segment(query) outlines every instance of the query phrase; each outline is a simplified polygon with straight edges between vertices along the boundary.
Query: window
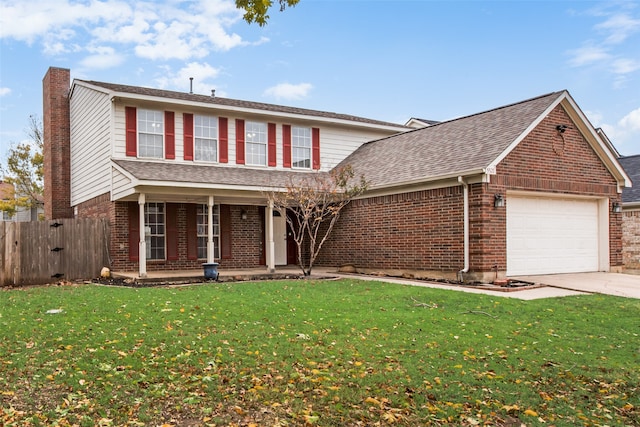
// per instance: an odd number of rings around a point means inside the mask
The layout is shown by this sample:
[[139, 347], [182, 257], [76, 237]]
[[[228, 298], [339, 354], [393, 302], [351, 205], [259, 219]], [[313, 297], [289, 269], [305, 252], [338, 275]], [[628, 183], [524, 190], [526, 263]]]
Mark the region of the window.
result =
[[291, 129], [291, 139], [292, 161], [292, 166], [295, 168], [311, 168], [311, 149], [312, 145], [311, 132], [311, 128], [293, 126]]
[[164, 132], [163, 119], [163, 112], [158, 111], [138, 109], [138, 152], [140, 157], [155, 158], [163, 158], [163, 136]]
[[[208, 205], [204, 204], [198, 206], [197, 213], [197, 225], [198, 247], [198, 259], [207, 259], [207, 241], [208, 219]], [[220, 250], [219, 237], [220, 233], [219, 220], [219, 205], [213, 205], [213, 230], [214, 252], [214, 258], [220, 258]]]
[[2, 221], [11, 221], [13, 216], [12, 214], [6, 211], [2, 211]]
[[150, 260], [165, 260], [165, 205], [162, 203], [145, 203], [145, 230], [146, 252], [146, 258]]
[[246, 122], [245, 126], [246, 162], [249, 165], [253, 165], [266, 166], [267, 156], [266, 157], [267, 149], [267, 126], [265, 123], [251, 122]]
[[195, 155], [195, 160], [214, 162], [218, 161], [217, 154], [217, 140], [218, 136], [217, 129], [217, 120], [215, 117], [207, 116], [202, 116], [196, 115], [194, 118]]

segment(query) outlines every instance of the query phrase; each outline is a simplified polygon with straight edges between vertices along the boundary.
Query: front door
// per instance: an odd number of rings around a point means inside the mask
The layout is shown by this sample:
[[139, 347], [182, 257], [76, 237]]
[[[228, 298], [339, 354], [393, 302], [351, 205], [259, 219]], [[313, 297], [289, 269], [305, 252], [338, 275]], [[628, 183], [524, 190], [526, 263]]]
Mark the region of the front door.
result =
[[287, 265], [287, 228], [286, 219], [280, 211], [274, 210], [273, 213], [273, 234], [275, 249], [275, 265]]

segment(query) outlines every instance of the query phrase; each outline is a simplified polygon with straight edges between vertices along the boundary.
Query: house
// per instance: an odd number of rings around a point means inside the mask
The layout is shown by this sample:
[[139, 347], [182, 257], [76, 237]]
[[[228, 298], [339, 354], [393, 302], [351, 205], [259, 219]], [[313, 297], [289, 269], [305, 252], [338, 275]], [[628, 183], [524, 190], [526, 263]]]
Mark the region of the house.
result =
[[623, 188], [631, 183], [610, 147], [597, 133], [567, 91], [560, 91], [474, 115], [432, 125], [363, 144], [343, 161], [371, 181], [367, 196], [351, 203], [338, 223], [318, 262], [327, 265], [351, 264], [362, 271], [383, 271], [416, 276], [458, 278], [488, 282], [507, 276], [596, 271], [619, 271], [622, 265], [621, 214], [617, 212]]
[[252, 268], [262, 265], [272, 270], [277, 266], [295, 262], [294, 244], [286, 229], [286, 217], [267, 203], [265, 191], [284, 188], [293, 174], [326, 174], [363, 143], [408, 130], [402, 125], [347, 115], [217, 97], [82, 80], [70, 81], [70, 70], [50, 67], [43, 81], [43, 104], [45, 195], [46, 218], [89, 217], [109, 219], [111, 226], [111, 268], [116, 271], [138, 271], [144, 277], [148, 271], [202, 269], [202, 262], [219, 262], [222, 268]]
[[594, 129], [567, 91], [556, 92], [482, 113], [445, 122], [416, 119], [407, 126], [341, 114], [193, 94], [82, 80], [70, 81], [70, 70], [51, 67], [44, 78], [45, 204], [47, 217], [100, 217], [110, 219], [112, 269], [138, 271], [141, 277], [153, 270], [200, 269], [203, 262], [220, 261], [221, 268], [274, 267], [295, 263], [295, 246], [288, 238], [285, 217], [268, 203], [264, 192], [283, 189], [293, 174], [324, 174], [336, 167], [349, 164], [371, 183], [368, 192], [347, 206], [315, 265], [338, 266], [351, 263], [358, 271], [488, 281], [507, 276], [582, 271], [616, 271], [622, 267], [621, 214], [612, 211], [630, 181], [610, 147]]
[[[623, 264], [626, 270], [640, 270], [640, 187], [624, 188], [622, 195], [622, 232]], [[633, 182], [637, 183], [640, 182], [640, 155], [634, 155], [632, 156], [620, 157], [619, 161]]]
[[[38, 221], [44, 212], [43, 201], [42, 197], [38, 196], [37, 204], [33, 206], [29, 207], [18, 206], [13, 214], [7, 211], [2, 211], [0, 217], [0, 221], [25, 222], [34, 221]], [[8, 200], [16, 197], [14, 185], [8, 182], [0, 181], [0, 202]]]

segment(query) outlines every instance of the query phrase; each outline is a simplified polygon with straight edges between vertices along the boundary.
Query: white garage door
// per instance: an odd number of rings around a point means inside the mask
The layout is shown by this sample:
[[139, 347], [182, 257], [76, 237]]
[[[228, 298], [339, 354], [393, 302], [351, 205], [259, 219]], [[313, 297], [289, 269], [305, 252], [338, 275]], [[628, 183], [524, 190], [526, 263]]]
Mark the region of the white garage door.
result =
[[591, 200], [516, 197], [512, 196], [507, 198], [507, 272], [508, 276], [598, 271], [599, 259], [598, 202]]

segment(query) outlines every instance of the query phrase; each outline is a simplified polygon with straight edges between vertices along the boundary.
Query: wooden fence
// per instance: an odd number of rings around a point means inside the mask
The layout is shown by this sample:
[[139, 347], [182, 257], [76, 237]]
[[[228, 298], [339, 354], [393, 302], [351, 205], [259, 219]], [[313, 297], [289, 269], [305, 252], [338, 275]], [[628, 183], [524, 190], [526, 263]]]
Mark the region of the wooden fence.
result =
[[24, 222], [0, 222], [0, 286], [22, 286], [36, 284], [54, 283], [63, 280], [90, 279], [98, 277], [102, 268], [109, 265], [109, 253], [108, 249], [110, 230], [108, 221], [100, 219], [62, 219], [54, 221]]

